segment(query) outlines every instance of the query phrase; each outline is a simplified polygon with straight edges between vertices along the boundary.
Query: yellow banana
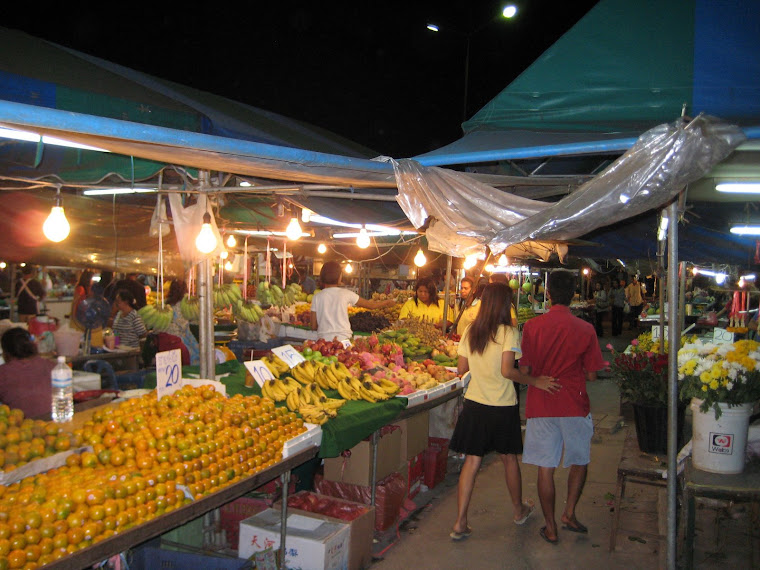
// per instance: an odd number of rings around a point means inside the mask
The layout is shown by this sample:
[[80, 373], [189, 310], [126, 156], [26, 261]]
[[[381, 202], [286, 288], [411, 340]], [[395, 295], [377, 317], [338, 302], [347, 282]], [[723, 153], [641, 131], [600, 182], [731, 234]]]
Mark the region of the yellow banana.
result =
[[342, 397], [347, 400], [354, 400], [361, 399], [359, 395], [352, 387], [348, 379], [339, 382], [337, 390]]
[[328, 398], [321, 404], [327, 409], [338, 409], [343, 406], [347, 401], [343, 399], [332, 398]]
[[277, 401], [282, 401], [286, 400], [287, 395], [286, 395], [285, 391], [281, 388], [279, 380], [270, 380], [269, 382], [270, 386], [270, 390], [274, 400]]
[[261, 387], [262, 396], [270, 399], [274, 399], [268, 385], [270, 381], [264, 381]]
[[293, 391], [288, 394], [286, 400], [286, 404], [289, 410], [293, 411], [297, 411], [299, 406], [299, 400], [297, 392]]
[[374, 383], [370, 381], [365, 381], [367, 382], [363, 382], [363, 386], [367, 392], [369, 392], [372, 396], [381, 401], [390, 398], [389, 394], [383, 391], [376, 388]]
[[318, 383], [314, 382], [309, 387], [312, 393], [313, 394], [320, 398], [326, 397], [325, 393], [322, 390]]
[[400, 387], [391, 381], [386, 379], [380, 379], [374, 382], [381, 390], [391, 395], [395, 395], [400, 389]]
[[321, 370], [317, 370], [314, 376], [314, 382], [321, 388], [327, 389], [329, 386], [326, 379], [325, 373]]
[[307, 390], [305, 386], [302, 386], [298, 391], [299, 400], [302, 405], [308, 405], [312, 403], [311, 397], [311, 393]]
[[281, 381], [282, 386], [286, 393], [290, 393], [295, 391], [299, 388], [300, 384], [291, 376], [286, 376]]

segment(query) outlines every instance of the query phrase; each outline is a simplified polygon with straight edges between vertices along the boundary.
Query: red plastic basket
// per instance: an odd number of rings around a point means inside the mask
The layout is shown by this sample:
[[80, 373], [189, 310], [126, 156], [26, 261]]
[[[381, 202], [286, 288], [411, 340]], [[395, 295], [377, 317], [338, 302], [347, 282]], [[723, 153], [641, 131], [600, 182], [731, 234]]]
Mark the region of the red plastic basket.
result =
[[424, 483], [430, 490], [437, 485], [444, 479], [447, 471], [447, 466], [449, 439], [441, 438], [429, 437], [428, 440], [429, 445], [424, 452]]

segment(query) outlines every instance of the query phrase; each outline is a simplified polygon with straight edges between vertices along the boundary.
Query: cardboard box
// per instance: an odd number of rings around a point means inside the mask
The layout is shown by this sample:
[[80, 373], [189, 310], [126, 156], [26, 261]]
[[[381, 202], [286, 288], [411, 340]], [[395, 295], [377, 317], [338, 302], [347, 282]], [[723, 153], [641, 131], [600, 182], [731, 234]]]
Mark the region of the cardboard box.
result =
[[404, 478], [406, 493], [406, 497], [410, 499], [414, 498], [419, 492], [424, 480], [424, 458], [425, 452], [422, 451], [411, 459], [402, 463], [398, 470]]
[[[285, 567], [290, 568], [298, 568], [302, 570], [342, 570], [348, 566], [349, 534], [349, 526], [321, 520], [301, 514], [291, 513], [286, 520], [287, 529], [285, 551]], [[238, 552], [239, 558], [249, 558], [257, 552], [270, 548], [275, 550], [279, 549], [281, 529], [281, 511], [272, 509], [268, 509], [240, 522]]]
[[429, 427], [429, 412], [425, 411], [394, 424], [400, 427], [401, 431], [400, 456], [400, 461], [403, 463], [413, 458], [426, 449], [428, 445]]
[[239, 541], [240, 522], [271, 507], [273, 502], [259, 498], [241, 497], [220, 507], [220, 528], [225, 531], [226, 535], [227, 543], [231, 549], [237, 549]]
[[[295, 495], [311, 494], [319, 499], [326, 499], [332, 502], [343, 503], [362, 508], [365, 512], [356, 518], [349, 521], [309, 511], [302, 510], [289, 506], [287, 512], [318, 518], [322, 520], [339, 524], [348, 524], [350, 538], [348, 556], [348, 570], [357, 570], [369, 567], [372, 561], [372, 549], [375, 519], [375, 508], [372, 506], [346, 500], [340, 498], [323, 495], [309, 491], [302, 491]], [[276, 510], [281, 509], [281, 500], [272, 507]]]
[[[372, 455], [369, 440], [364, 440], [338, 457], [324, 459], [324, 477], [328, 480], [363, 486], [370, 486], [372, 474]], [[379, 481], [397, 469], [399, 463], [401, 436], [401, 429], [392, 429], [378, 437], [377, 455], [376, 481]]]

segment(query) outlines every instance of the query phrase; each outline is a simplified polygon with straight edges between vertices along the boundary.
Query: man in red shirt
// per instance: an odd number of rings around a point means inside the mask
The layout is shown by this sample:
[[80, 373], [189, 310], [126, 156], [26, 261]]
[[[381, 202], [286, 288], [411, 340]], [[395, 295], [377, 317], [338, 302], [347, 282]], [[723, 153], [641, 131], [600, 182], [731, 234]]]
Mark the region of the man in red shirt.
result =
[[554, 509], [555, 505], [554, 472], [564, 451], [564, 466], [569, 467], [567, 501], [561, 519], [564, 529], [585, 534], [589, 530], [576, 518], [575, 509], [585, 482], [590, 455], [590, 446], [593, 430], [586, 381], [596, 381], [596, 372], [605, 367], [593, 325], [572, 315], [569, 308], [575, 289], [575, 276], [567, 271], [559, 270], [551, 273], [546, 291], [552, 303], [550, 311], [525, 323], [522, 338], [520, 370], [533, 376], [547, 375], [556, 378], [561, 386], [561, 390], [551, 393], [528, 387], [525, 412], [527, 420], [523, 457], [523, 463], [538, 465], [538, 492], [546, 524], [539, 533], [548, 542], [555, 544], [559, 541]]

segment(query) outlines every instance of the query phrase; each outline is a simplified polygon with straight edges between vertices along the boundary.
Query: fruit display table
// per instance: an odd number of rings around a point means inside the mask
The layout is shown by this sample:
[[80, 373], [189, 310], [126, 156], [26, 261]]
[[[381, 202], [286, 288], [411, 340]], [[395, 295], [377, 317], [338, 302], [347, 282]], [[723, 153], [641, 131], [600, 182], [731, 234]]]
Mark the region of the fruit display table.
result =
[[[279, 476], [289, 472], [296, 467], [316, 456], [318, 448], [313, 446], [297, 453], [268, 468], [227, 487], [163, 515], [101, 541], [45, 566], [45, 568], [54, 569], [86, 568], [180, 526], [238, 498]], [[283, 509], [286, 509], [287, 499], [284, 494]], [[286, 484], [283, 493], [287, 492]]]

